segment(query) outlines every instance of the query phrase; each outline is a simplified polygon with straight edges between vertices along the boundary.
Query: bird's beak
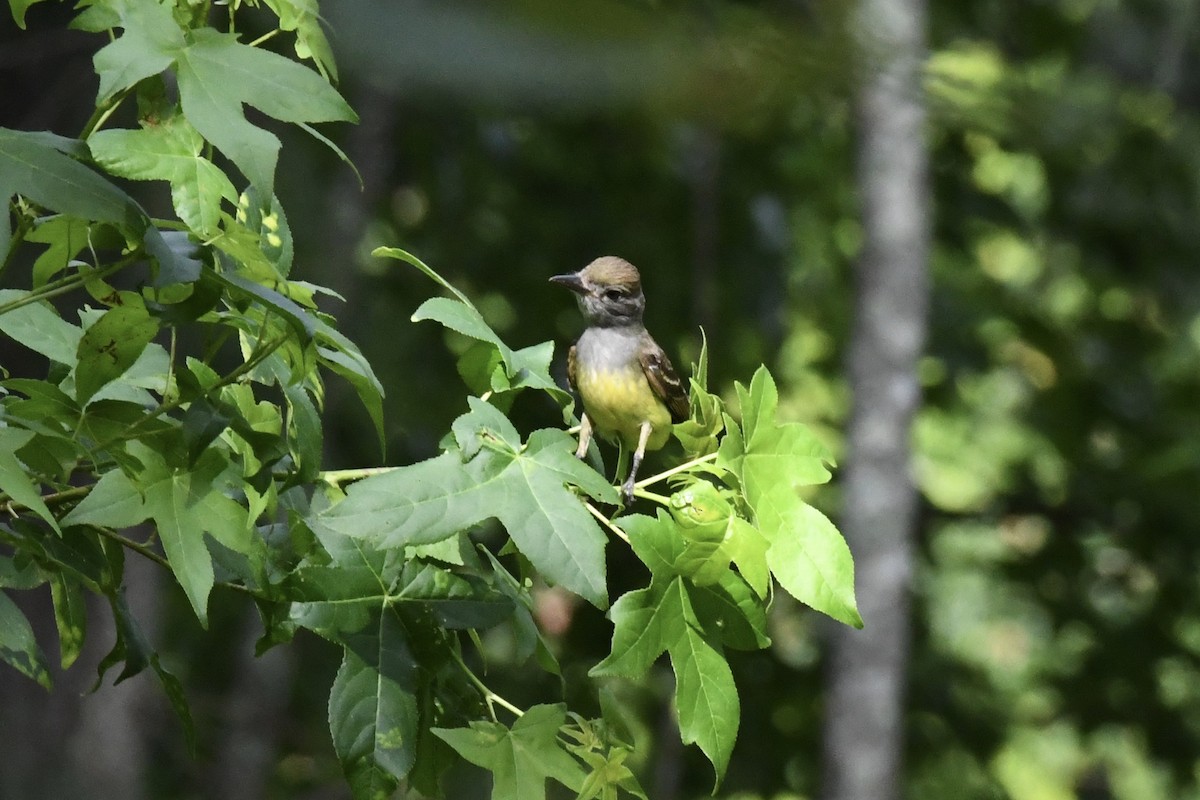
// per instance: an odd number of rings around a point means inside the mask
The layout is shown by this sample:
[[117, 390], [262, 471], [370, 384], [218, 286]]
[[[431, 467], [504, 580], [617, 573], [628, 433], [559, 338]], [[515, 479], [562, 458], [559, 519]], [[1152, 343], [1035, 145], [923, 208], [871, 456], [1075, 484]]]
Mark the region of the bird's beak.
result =
[[550, 282], [564, 286], [576, 294], [583, 295], [587, 294], [588, 290], [578, 272], [568, 274], [552, 276], [549, 280]]

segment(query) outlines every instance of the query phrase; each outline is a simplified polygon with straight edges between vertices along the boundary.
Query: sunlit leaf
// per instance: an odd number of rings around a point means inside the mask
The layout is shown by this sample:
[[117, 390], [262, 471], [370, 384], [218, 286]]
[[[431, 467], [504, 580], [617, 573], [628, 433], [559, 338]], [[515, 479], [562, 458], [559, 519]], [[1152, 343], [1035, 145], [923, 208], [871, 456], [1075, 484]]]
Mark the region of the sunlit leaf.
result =
[[176, 115], [138, 130], [111, 129], [97, 132], [89, 138], [88, 145], [97, 163], [113, 174], [137, 180], [164, 180], [170, 183], [173, 203], [177, 215], [194, 231], [206, 237], [216, 231], [221, 218], [219, 214], [221, 199], [236, 203], [237, 193], [231, 182], [217, 166], [201, 155], [204, 144], [202, 137], [182, 115]]

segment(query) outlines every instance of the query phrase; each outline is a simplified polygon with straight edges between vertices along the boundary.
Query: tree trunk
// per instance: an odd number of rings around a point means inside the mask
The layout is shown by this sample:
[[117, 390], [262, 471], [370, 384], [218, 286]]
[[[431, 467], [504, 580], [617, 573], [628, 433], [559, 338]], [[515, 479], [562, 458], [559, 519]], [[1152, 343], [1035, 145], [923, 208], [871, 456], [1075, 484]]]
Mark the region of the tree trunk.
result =
[[910, 633], [909, 594], [917, 496], [910, 474], [909, 424], [920, 400], [916, 368], [926, 335], [928, 300], [928, 187], [921, 71], [925, 55], [925, 0], [861, 0], [855, 22], [865, 64], [857, 101], [859, 135], [857, 177], [862, 203], [865, 247], [856, 266], [855, 318], [848, 361], [854, 401], [848, 436], [842, 526], [856, 560], [857, 597], [866, 628], [862, 632], [840, 627], [832, 635], [826, 704], [823, 792], [826, 800], [888, 800], [902, 795], [903, 706]]

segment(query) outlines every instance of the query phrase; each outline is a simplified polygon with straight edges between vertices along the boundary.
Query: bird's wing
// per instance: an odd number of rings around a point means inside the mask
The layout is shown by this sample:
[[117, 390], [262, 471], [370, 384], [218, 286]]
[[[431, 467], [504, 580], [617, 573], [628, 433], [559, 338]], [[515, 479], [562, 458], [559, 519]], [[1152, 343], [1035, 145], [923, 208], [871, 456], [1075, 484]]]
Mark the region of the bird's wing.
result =
[[665, 404], [669, 410], [674, 421], [678, 422], [688, 419], [690, 412], [688, 396], [677, 373], [664, 351], [647, 333], [639, 349], [639, 359], [641, 367], [653, 391]]
[[577, 347], [573, 344], [568, 351], [567, 362], [567, 376], [569, 387], [573, 390], [576, 386]]

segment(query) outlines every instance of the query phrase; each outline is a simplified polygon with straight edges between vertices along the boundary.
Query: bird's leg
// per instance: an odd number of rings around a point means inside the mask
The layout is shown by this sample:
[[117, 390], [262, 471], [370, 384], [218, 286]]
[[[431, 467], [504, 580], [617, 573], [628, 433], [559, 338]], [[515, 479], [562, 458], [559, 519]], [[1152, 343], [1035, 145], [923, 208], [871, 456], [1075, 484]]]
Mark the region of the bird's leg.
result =
[[581, 421], [579, 433], [579, 443], [575, 454], [578, 459], [585, 459], [590, 442], [592, 431], [592, 425], [586, 413], [581, 415]]
[[638, 444], [632, 458], [632, 463], [629, 475], [622, 487], [622, 491], [626, 507], [630, 506], [633, 501], [634, 484], [636, 479], [636, 475], [643, 457], [648, 440], [652, 431], [652, 424], [648, 421], [643, 421], [640, 427]]

